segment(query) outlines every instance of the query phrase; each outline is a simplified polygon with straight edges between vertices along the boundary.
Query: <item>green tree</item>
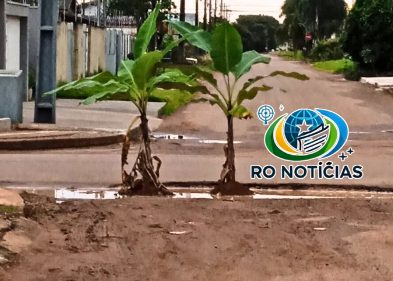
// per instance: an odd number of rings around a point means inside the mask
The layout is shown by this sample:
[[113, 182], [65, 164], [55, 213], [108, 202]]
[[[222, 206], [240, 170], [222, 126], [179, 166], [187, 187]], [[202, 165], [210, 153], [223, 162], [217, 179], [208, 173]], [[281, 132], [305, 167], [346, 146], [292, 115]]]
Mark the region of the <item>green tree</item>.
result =
[[345, 23], [344, 30], [342, 37], [343, 48], [345, 52], [349, 53], [354, 61], [358, 62], [360, 67], [365, 69], [377, 71], [393, 71], [393, 0], [358, 0], [352, 10], [351, 10]]
[[[271, 90], [272, 88], [266, 85], [256, 86], [255, 84], [263, 80], [266, 76], [258, 76], [250, 79], [244, 83], [239, 92], [235, 91], [237, 85], [243, 76], [247, 74], [255, 64], [263, 63], [267, 64], [270, 62], [270, 58], [263, 57], [254, 50], [243, 52], [243, 46], [240, 34], [237, 32], [236, 28], [227, 22], [220, 25], [214, 30], [211, 37], [203, 36], [198, 32], [198, 36], [194, 36], [197, 28], [187, 23], [181, 22], [169, 22], [173, 27], [192, 44], [200, 48], [209, 53], [214, 63], [214, 67], [218, 71], [225, 82], [225, 88], [220, 88], [218, 82], [212, 73], [200, 69], [195, 67], [194, 71], [198, 73], [201, 85], [205, 87], [200, 92], [206, 96], [197, 101], [208, 102], [212, 105], [217, 105], [226, 117], [228, 129], [227, 134], [227, 143], [224, 149], [226, 158], [220, 178], [220, 185], [212, 193], [220, 193], [224, 195], [237, 195], [250, 194], [250, 190], [236, 181], [235, 153], [234, 144], [234, 118], [243, 119], [254, 118], [254, 114], [242, 104], [246, 100], [252, 100], [256, 97], [258, 93]], [[271, 74], [270, 76], [282, 75], [308, 81], [308, 77], [295, 73], [287, 73], [278, 71]], [[207, 88], [205, 84], [210, 84], [211, 87]]]
[[269, 50], [276, 49], [277, 45], [276, 38], [276, 33], [280, 26], [279, 22], [274, 18], [270, 16], [258, 15], [240, 15], [236, 22], [235, 27], [240, 34], [242, 39], [243, 46], [245, 51], [254, 50], [258, 52], [264, 52], [267, 46]]
[[302, 49], [305, 44], [305, 40], [306, 30], [304, 26], [303, 21], [301, 7], [301, 0], [286, 0], [282, 7], [282, 11], [281, 16], [285, 16], [284, 22], [278, 32], [279, 37], [281, 42], [287, 41], [291, 42], [295, 51]]
[[347, 14], [347, 6], [344, 0], [286, 0], [282, 7], [282, 12], [281, 16], [285, 16], [282, 33], [287, 35], [287, 39], [292, 41], [295, 49], [301, 47], [305, 44], [304, 40], [306, 32], [311, 32], [314, 38], [319, 40], [326, 38], [330, 38], [333, 33], [339, 33]]
[[[150, 139], [147, 115], [147, 107], [150, 96], [152, 92], [166, 83], [170, 82], [174, 85], [182, 85], [185, 87], [189, 87], [193, 86], [193, 78], [184, 74], [179, 70], [175, 69], [170, 69], [163, 72], [158, 72], [157, 67], [167, 52], [168, 52], [182, 41], [186, 40], [187, 37], [169, 44], [164, 51], [160, 51], [146, 52], [149, 42], [156, 31], [156, 22], [159, 14], [160, 4], [158, 4], [147, 19], [142, 25], [137, 35], [135, 43], [135, 60], [122, 61], [116, 77], [107, 71], [89, 78], [85, 78], [65, 85], [46, 94], [47, 95], [54, 94], [60, 91], [79, 91], [91, 96], [82, 103], [86, 105], [102, 100], [108, 99], [117, 95], [121, 95], [123, 100], [127, 99], [134, 104], [140, 113], [140, 116], [133, 120], [129, 128], [123, 145], [121, 165], [122, 169], [123, 193], [132, 195], [137, 194], [155, 195], [160, 194], [168, 195], [172, 194], [159, 180], [159, 170], [161, 163], [158, 157], [152, 155], [150, 144]], [[139, 119], [140, 123], [140, 130], [142, 134], [141, 141], [141, 146], [135, 163], [130, 173], [125, 170], [130, 143], [130, 133], [133, 126]], [[159, 162], [156, 169], [153, 164], [153, 159]]]
[[345, 0], [303, 0], [301, 4], [302, 12], [303, 22], [308, 29], [315, 35], [316, 39], [320, 40], [326, 38], [330, 38], [333, 33], [338, 33], [343, 24], [347, 14], [347, 5]]

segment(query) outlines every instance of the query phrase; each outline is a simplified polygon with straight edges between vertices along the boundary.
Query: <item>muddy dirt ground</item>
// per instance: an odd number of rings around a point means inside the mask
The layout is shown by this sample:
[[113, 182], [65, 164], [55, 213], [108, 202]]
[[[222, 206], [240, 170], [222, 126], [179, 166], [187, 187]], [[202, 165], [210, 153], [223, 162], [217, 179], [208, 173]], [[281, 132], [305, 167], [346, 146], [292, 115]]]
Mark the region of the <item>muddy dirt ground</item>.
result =
[[43, 280], [201, 280], [217, 281], [238, 280], [256, 281], [263, 280], [392, 280], [393, 272], [392, 262], [393, 242], [393, 203], [391, 199], [378, 199], [268, 200], [236, 199], [233, 201], [154, 198], [131, 198], [108, 201], [70, 201], [60, 205], [40, 197], [39, 201], [33, 197], [34, 204], [25, 210], [26, 218], [15, 219], [11, 230], [4, 234], [2, 244], [17, 253], [6, 255], [12, 261], [1, 266], [0, 280], [34, 281]]

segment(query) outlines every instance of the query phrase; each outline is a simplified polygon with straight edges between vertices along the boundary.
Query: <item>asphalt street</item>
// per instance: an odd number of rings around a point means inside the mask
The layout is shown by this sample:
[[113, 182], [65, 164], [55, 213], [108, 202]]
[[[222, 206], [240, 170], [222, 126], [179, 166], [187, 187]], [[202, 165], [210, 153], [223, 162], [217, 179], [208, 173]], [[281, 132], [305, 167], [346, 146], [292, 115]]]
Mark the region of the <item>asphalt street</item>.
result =
[[[244, 80], [259, 75], [267, 75], [276, 70], [290, 72], [295, 71], [309, 76], [310, 81], [300, 81], [280, 76], [267, 78], [262, 83], [274, 87], [273, 91], [260, 93], [253, 101], [247, 101], [246, 106], [255, 112], [264, 104], [272, 105], [276, 112], [276, 117], [303, 108], [313, 109], [318, 108], [327, 109], [338, 113], [347, 121], [350, 131], [349, 140], [343, 150], [353, 148], [356, 152], [343, 163], [336, 155], [329, 159], [336, 165], [363, 165], [364, 177], [359, 180], [312, 180], [308, 178], [301, 180], [250, 180], [250, 165], [273, 165], [277, 167], [291, 163], [280, 160], [268, 153], [264, 145], [264, 135], [267, 127], [258, 119], [235, 122], [235, 140], [241, 142], [236, 145], [237, 160], [236, 158], [238, 180], [245, 182], [284, 183], [341, 184], [345, 185], [358, 184], [374, 186], [393, 187], [393, 176], [391, 170], [393, 163], [393, 121], [393, 96], [380, 92], [369, 86], [356, 82], [344, 81], [342, 76], [320, 72], [301, 62], [288, 62], [274, 56], [270, 65], [256, 65]], [[190, 104], [164, 120], [157, 131], [166, 134], [179, 134], [196, 139], [192, 140], [159, 140], [153, 143], [153, 150], [163, 161], [161, 176], [162, 181], [214, 181], [218, 179], [224, 159], [222, 144], [226, 138], [226, 121], [218, 107], [212, 107], [208, 104]], [[24, 186], [29, 185], [42, 186], [106, 186], [120, 182], [120, 146], [76, 150], [42, 151], [21, 153], [17, 152], [2, 152], [0, 159], [0, 184], [4, 186]], [[126, 127], [130, 119], [124, 121], [124, 105], [119, 105], [120, 114], [104, 108], [84, 110], [82, 115], [87, 117], [100, 126]], [[80, 124], [73, 115], [77, 109], [64, 106], [58, 109], [64, 114], [68, 114], [75, 124]], [[129, 159], [133, 159], [138, 147], [133, 145]], [[317, 164], [319, 161], [311, 161], [306, 164]], [[280, 112], [280, 105], [285, 108]]]

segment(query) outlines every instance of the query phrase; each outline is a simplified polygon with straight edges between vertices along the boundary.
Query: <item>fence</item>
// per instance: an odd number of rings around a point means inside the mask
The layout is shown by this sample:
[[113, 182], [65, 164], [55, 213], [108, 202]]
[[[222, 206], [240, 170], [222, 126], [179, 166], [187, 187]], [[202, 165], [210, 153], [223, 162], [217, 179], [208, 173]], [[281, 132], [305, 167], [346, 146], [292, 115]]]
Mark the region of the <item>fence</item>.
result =
[[57, 51], [57, 82], [70, 82], [79, 78], [89, 76], [101, 71], [107, 70], [115, 74], [120, 64], [121, 60], [127, 59], [127, 55], [133, 51], [135, 38], [131, 35], [125, 34], [119, 29], [106, 29], [94, 26], [90, 26], [83, 24], [60, 22], [58, 26]]
[[128, 34], [124, 34], [123, 30], [115, 29], [107, 29], [106, 34], [106, 58], [107, 70], [114, 74], [116, 74], [118, 68], [119, 68], [121, 60], [126, 60], [128, 55], [129, 54], [134, 52], [134, 47], [135, 37]]

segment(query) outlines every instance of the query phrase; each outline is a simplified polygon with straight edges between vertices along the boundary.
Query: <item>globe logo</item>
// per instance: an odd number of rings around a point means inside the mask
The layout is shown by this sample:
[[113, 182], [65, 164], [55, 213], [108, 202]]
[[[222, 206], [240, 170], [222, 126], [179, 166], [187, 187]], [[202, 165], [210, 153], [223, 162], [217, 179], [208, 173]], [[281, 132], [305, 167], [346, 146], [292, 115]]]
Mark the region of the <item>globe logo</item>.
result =
[[324, 125], [324, 121], [320, 115], [314, 111], [306, 109], [303, 109], [296, 111], [289, 116], [286, 121], [284, 127], [284, 134], [286, 139], [293, 148], [298, 149], [298, 140], [299, 136], [306, 134], [308, 132], [313, 131], [322, 125]]
[[260, 106], [257, 112], [258, 117], [263, 123], [264, 121], [264, 125], [268, 125], [268, 122], [272, 120], [274, 117], [275, 113], [273, 109], [270, 105], [264, 105]]
[[[306, 161], [316, 159], [322, 160], [331, 156], [338, 152], [345, 144], [349, 135], [349, 131], [348, 126], [344, 119], [339, 115], [331, 111], [323, 109], [317, 109], [313, 110], [307, 109], [300, 109], [290, 114], [285, 114], [280, 117], [271, 124], [268, 129], [265, 136], [265, 143], [266, 147], [270, 153], [279, 158], [288, 161]], [[262, 116], [267, 120], [268, 118]]]

